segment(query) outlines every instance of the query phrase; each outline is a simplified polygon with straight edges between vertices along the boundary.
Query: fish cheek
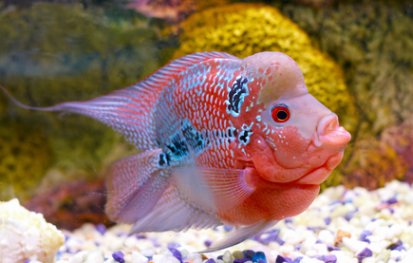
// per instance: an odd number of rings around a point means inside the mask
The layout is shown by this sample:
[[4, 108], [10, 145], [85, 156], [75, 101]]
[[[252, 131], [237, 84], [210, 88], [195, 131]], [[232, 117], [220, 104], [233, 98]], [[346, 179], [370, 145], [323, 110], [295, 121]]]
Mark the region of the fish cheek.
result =
[[273, 140], [277, 148], [274, 152], [275, 158], [280, 165], [287, 168], [294, 168], [301, 167], [305, 164], [308, 157], [308, 147], [311, 141], [301, 136], [296, 127], [292, 126], [288, 126], [279, 131], [275, 132], [271, 139]]

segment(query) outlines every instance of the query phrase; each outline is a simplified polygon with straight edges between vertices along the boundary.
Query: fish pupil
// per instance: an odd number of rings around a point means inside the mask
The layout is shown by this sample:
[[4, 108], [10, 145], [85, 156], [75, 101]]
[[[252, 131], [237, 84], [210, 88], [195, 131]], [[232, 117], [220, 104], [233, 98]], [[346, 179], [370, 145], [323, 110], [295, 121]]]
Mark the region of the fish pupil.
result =
[[277, 112], [277, 118], [281, 120], [282, 120], [286, 119], [288, 115], [286, 111], [282, 110], [281, 110]]

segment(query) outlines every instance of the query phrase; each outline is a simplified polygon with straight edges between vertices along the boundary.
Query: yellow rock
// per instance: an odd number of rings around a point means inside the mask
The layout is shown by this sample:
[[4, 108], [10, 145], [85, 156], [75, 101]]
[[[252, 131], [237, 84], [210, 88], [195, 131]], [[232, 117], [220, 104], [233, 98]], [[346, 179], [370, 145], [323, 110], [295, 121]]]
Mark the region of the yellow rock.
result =
[[48, 146], [49, 142], [47, 136], [42, 132], [24, 124], [17, 124], [13, 122], [3, 121], [4, 127], [1, 127], [0, 132], [0, 200], [9, 199], [13, 197], [17, 197], [21, 200], [26, 200], [38, 187], [47, 169], [51, 162], [51, 151]]

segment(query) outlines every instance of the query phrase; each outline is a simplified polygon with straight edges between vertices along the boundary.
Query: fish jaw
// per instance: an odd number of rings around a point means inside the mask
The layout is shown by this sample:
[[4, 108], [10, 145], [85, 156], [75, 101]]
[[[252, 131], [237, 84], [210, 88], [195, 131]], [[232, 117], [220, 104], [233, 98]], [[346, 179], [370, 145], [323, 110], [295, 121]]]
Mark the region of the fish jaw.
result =
[[333, 170], [335, 168], [339, 165], [343, 158], [344, 154], [344, 149], [351, 139], [351, 135], [343, 127], [339, 126], [338, 118], [336, 114], [332, 113], [325, 116], [319, 121], [312, 144], [316, 147], [315, 151], [319, 153], [312, 155], [308, 162], [316, 164], [319, 159], [326, 159], [325, 163], [318, 167], [301, 178], [296, 182], [302, 184], [320, 184], [326, 180]]
[[315, 135], [311, 139], [307, 139], [301, 136], [296, 128], [290, 127], [283, 130], [283, 140], [278, 140], [279, 136], [274, 136], [273, 142], [275, 142], [276, 148], [270, 146], [267, 141], [268, 137], [255, 133], [250, 143], [247, 147], [247, 151], [250, 157], [250, 161], [256, 170], [259, 176], [270, 182], [280, 184], [289, 184], [293, 183], [319, 185], [328, 178], [332, 171], [342, 160], [345, 147], [351, 138], [350, 134], [343, 128], [339, 126], [337, 115], [330, 113], [321, 118], [317, 126]]

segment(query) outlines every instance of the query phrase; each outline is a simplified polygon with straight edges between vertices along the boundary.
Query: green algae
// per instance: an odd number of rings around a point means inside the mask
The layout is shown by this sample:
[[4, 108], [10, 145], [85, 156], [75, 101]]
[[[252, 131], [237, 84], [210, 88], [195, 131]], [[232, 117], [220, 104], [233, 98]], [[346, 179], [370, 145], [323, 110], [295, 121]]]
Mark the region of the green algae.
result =
[[[66, 101], [90, 99], [127, 86], [138, 81], [160, 67], [171, 56], [170, 43], [161, 38], [159, 33], [161, 25], [131, 11], [125, 10], [110, 11], [97, 7], [85, 9], [82, 5], [75, 4], [67, 5], [47, 3], [37, 3], [28, 8], [10, 8], [0, 14], [0, 34], [3, 38], [0, 42], [0, 81], [19, 101], [34, 106], [47, 106]], [[130, 146], [117, 146], [126, 144], [122, 138], [106, 126], [83, 116], [29, 111], [18, 108], [1, 96], [0, 117], [2, 130], [10, 132], [11, 140], [16, 145], [16, 133], [2, 124], [10, 122], [20, 123], [22, 127], [29, 126], [46, 137], [45, 143], [33, 146], [32, 153], [35, 158], [47, 149], [52, 157], [47, 166], [37, 170], [32, 178], [39, 186], [43, 181], [58, 182], [66, 180], [74, 180], [97, 176], [104, 167], [117, 156], [123, 156], [117, 149], [121, 148], [126, 152], [131, 150]], [[12, 177], [14, 193], [26, 196], [27, 187], [21, 187], [18, 182], [24, 184], [26, 175], [21, 169], [8, 175], [8, 181]], [[0, 159], [0, 171], [8, 164], [19, 167], [28, 162], [20, 155], [9, 159]], [[54, 178], [43, 178], [38, 174], [46, 175]], [[6, 139], [4, 147], [11, 147]], [[26, 128], [21, 128], [21, 134]], [[35, 188], [35, 183], [29, 184]]]
[[0, 191], [0, 200], [7, 199], [11, 197], [18, 196], [23, 199], [27, 198], [31, 194], [35, 192], [36, 186], [43, 176], [53, 159], [46, 134], [28, 125], [24, 125], [17, 123], [2, 121], [3, 126], [0, 130], [0, 184], [2, 191]]

